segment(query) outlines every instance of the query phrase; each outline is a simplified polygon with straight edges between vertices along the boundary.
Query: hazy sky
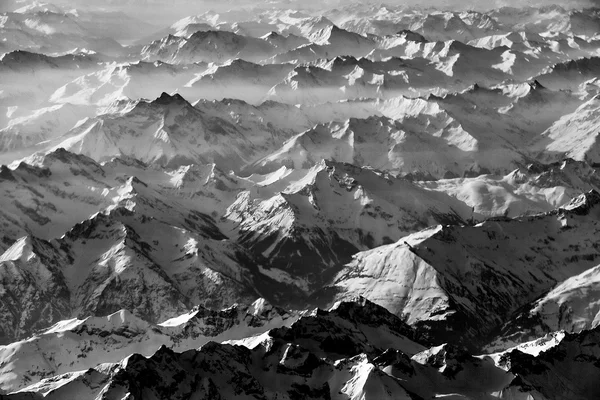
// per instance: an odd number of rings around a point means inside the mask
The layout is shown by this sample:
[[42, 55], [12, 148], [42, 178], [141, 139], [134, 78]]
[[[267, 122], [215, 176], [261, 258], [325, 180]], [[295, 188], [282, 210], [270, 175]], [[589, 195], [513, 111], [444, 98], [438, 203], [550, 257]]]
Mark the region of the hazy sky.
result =
[[[566, 8], [580, 8], [600, 5], [600, 0], [569, 0], [560, 2], [551, 0], [497, 0], [491, 1], [463, 0], [363, 0], [357, 1], [337, 0], [197, 0], [47, 0], [38, 3], [54, 3], [69, 8], [76, 7], [82, 9], [99, 8], [125, 12], [139, 19], [158, 25], [169, 24], [182, 17], [201, 13], [211, 10], [221, 12], [238, 7], [267, 6], [277, 5], [280, 7], [310, 9], [314, 12], [336, 7], [341, 7], [352, 3], [369, 4], [411, 5], [456, 10], [462, 9], [487, 10], [503, 6], [536, 6], [556, 4]], [[34, 2], [30, 0], [0, 0], [0, 12], [9, 11]]]

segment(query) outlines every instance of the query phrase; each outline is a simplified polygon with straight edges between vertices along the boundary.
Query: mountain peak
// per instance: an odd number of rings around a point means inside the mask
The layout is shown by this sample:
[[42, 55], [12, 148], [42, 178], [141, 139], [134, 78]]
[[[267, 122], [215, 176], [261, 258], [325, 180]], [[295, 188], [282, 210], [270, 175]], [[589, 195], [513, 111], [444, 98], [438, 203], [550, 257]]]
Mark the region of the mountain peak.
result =
[[589, 191], [578, 196], [574, 198], [566, 205], [560, 208], [563, 210], [567, 210], [578, 215], [587, 215], [592, 207], [600, 204], [600, 193], [593, 189]]
[[16, 241], [4, 254], [0, 255], [0, 262], [13, 261], [26, 261], [36, 254], [35, 253], [33, 247], [32, 238], [29, 236], [24, 236]]
[[186, 104], [190, 105], [190, 103], [179, 94], [177, 93], [170, 95], [166, 92], [162, 92], [162, 94], [158, 98], [153, 101], [152, 100], [152, 104], [162, 105], [179, 104]]
[[352, 56], [337, 56], [331, 60], [331, 68], [338, 67], [346, 66], [350, 65], [355, 66], [353, 65], [358, 65], [359, 61], [356, 57]]
[[209, 40], [212, 38], [217, 38], [226, 39], [230, 41], [237, 40], [241, 40], [245, 38], [245, 37], [237, 34], [233, 32], [216, 30], [200, 30], [191, 35], [189, 39], [190, 42], [199, 41]]
[[12, 173], [11, 169], [9, 168], [5, 165], [1, 165], [0, 168], [0, 181], [5, 180], [9, 180], [14, 181], [15, 179], [14, 175]]
[[272, 31], [262, 36], [261, 39], [278, 38], [282, 37], [284, 36], [275, 31]]
[[545, 86], [543, 86], [537, 79], [532, 82], [529, 83], [529, 85], [533, 90], [537, 90], [546, 89]]
[[385, 325], [393, 326], [395, 330], [412, 339], [415, 339], [415, 332], [398, 317], [382, 306], [375, 303], [360, 295], [350, 296], [347, 300], [338, 301], [327, 311], [323, 311], [317, 310], [317, 315], [331, 315], [356, 322], [372, 326]]
[[43, 260], [52, 259], [57, 256], [56, 250], [51, 243], [33, 236], [28, 235], [19, 239], [9, 248], [2, 254], [0, 256], [0, 262], [13, 261], [17, 261], [26, 262], [34, 258], [38, 257]]
[[23, 66], [24, 64], [43, 63], [51, 63], [49, 57], [45, 55], [28, 51], [22, 50], [16, 50], [11, 52], [5, 53], [0, 59], [0, 64], [5, 65]]
[[398, 32], [397, 35], [403, 36], [407, 41], [411, 41], [421, 43], [427, 42], [427, 41], [424, 36], [416, 32], [406, 29], [405, 29]]
[[60, 147], [46, 154], [45, 155], [42, 162], [42, 165], [48, 167], [54, 162], [57, 161], [66, 164], [72, 165], [76, 164], [89, 166], [99, 172], [101, 171], [101, 167], [94, 160], [90, 158], [85, 155], [72, 152], [68, 151], [64, 147]]

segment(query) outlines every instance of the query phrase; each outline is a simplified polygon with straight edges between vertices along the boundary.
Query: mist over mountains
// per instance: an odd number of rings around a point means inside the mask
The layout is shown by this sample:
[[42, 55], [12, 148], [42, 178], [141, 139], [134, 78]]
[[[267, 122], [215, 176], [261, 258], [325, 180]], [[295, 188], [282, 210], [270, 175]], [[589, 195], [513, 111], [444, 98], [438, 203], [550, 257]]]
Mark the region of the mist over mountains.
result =
[[[125, 13], [136, 19], [136, 23], [141, 27], [146, 23], [150, 23], [159, 29], [170, 24], [179, 19], [192, 15], [200, 14], [210, 10], [218, 12], [226, 12], [230, 10], [249, 12], [257, 8], [270, 8], [274, 7], [282, 9], [307, 10], [316, 13], [321, 13], [325, 10], [347, 7], [348, 3], [340, 0], [312, 1], [267, 1], [261, 2], [242, 0], [217, 1], [211, 0], [194, 1], [190, 0], [175, 0], [167, 4], [157, 0], [128, 0], [124, 1], [102, 0], [76, 0], [72, 1], [60, 0], [47, 1], [17, 0], [4, 0], [0, 5], [0, 12], [11, 12], [27, 6], [33, 3], [55, 6], [65, 10], [76, 8], [80, 10], [120, 13]], [[551, 0], [498, 0], [483, 2], [468, 0], [430, 0], [418, 1], [414, 0], [402, 1], [397, 0], [377, 1], [369, 1], [359, 3], [363, 5], [377, 7], [385, 6], [392, 7], [402, 7], [450, 11], [464, 11], [473, 10], [483, 12], [504, 7], [512, 7], [516, 8], [529, 7], [539, 8], [557, 6], [567, 9], [582, 9], [599, 6], [597, 0], [569, 0], [557, 3]], [[111, 28], [105, 27], [102, 35], [111, 36]]]

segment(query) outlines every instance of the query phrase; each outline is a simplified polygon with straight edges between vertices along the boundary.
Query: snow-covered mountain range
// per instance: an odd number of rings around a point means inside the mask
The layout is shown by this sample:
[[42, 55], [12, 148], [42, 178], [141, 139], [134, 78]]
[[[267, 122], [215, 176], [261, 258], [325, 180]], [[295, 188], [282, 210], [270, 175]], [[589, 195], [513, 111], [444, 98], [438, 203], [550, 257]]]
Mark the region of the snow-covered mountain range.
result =
[[173, 1], [169, 6], [154, 0], [83, 2], [14, 0], [0, 5], [0, 398], [13, 400], [70, 399], [317, 399], [360, 400], [445, 398], [527, 400], [599, 398], [600, 358], [600, 10], [578, 4], [463, 8], [455, 1], [442, 6], [273, 0], [268, 2]]

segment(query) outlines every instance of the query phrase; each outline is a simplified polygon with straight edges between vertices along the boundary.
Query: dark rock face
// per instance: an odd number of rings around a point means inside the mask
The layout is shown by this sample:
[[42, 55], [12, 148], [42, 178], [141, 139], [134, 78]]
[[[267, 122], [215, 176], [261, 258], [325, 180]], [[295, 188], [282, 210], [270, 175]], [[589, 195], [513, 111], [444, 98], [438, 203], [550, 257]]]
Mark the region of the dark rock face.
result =
[[[390, 298], [377, 298], [377, 302], [391, 309], [398, 315], [415, 318], [411, 323], [430, 344], [457, 343], [474, 351], [483, 348], [512, 317], [517, 318], [526, 306], [567, 278], [576, 276], [596, 266], [600, 259], [599, 247], [590, 237], [598, 233], [600, 195], [594, 189], [575, 198], [564, 207], [542, 214], [512, 218], [501, 217], [489, 219], [475, 226], [461, 225], [448, 225], [428, 233], [415, 245], [399, 242], [393, 245], [382, 247], [382, 251], [363, 252], [341, 270], [335, 278], [330, 291], [334, 299], [344, 298], [353, 291], [352, 282], [386, 282], [391, 279], [400, 290], [413, 280], [410, 270], [403, 265], [420, 266], [429, 270], [435, 278], [430, 284], [439, 289], [443, 295], [422, 298], [408, 291], [409, 299], [399, 296], [397, 300]], [[446, 304], [435, 311], [428, 311], [431, 303], [437, 300]], [[357, 284], [356, 294], [361, 294], [362, 286]], [[377, 291], [363, 295], [377, 297]], [[539, 333], [545, 334], [544, 328], [540, 326]], [[387, 271], [396, 271], [388, 278]], [[523, 247], [522, 242], [532, 243]], [[411, 317], [415, 313], [421, 317]]]
[[[488, 358], [474, 357], [464, 349], [453, 345], [444, 345], [424, 350], [411, 357], [399, 349], [397, 345], [407, 345], [406, 341], [396, 342], [396, 349], [371, 345], [378, 340], [376, 333], [364, 324], [365, 320], [379, 324], [380, 332], [392, 331], [396, 321], [381, 308], [363, 299], [343, 303], [330, 312], [320, 310], [312, 315], [302, 317], [289, 328], [272, 330], [252, 348], [242, 346], [209, 342], [200, 349], [177, 353], [164, 346], [148, 358], [135, 354], [127, 358], [123, 363], [52, 379], [67, 379], [44, 397], [55, 400], [72, 390], [77, 390], [81, 399], [93, 399], [101, 392], [107, 398], [126, 395], [133, 399], [182, 399], [189, 398], [212, 399], [266, 399], [277, 398], [330, 399], [342, 394], [352, 398], [379, 399], [384, 392], [388, 399], [424, 399], [439, 394], [458, 394], [468, 397], [485, 398], [500, 392], [507, 396], [515, 391], [551, 399], [571, 398], [590, 399], [600, 394], [591, 377], [598, 376], [600, 365], [600, 343], [597, 329], [577, 334], [567, 335], [561, 343], [536, 357], [517, 351], [510, 352], [501, 357], [500, 363], [506, 370], [498, 367]], [[35, 392], [5, 396], [6, 400], [40, 398]], [[53, 386], [51, 380], [44, 384]]]
[[545, 398], [554, 400], [563, 398], [578, 399], [592, 399], [600, 396], [600, 390], [595, 379], [600, 375], [600, 329], [596, 328], [579, 334], [567, 334], [563, 340], [557, 345], [535, 357], [516, 350], [506, 354], [503, 361], [511, 373], [519, 376], [520, 380], [513, 384], [523, 391], [530, 391], [534, 390], [542, 394]]

